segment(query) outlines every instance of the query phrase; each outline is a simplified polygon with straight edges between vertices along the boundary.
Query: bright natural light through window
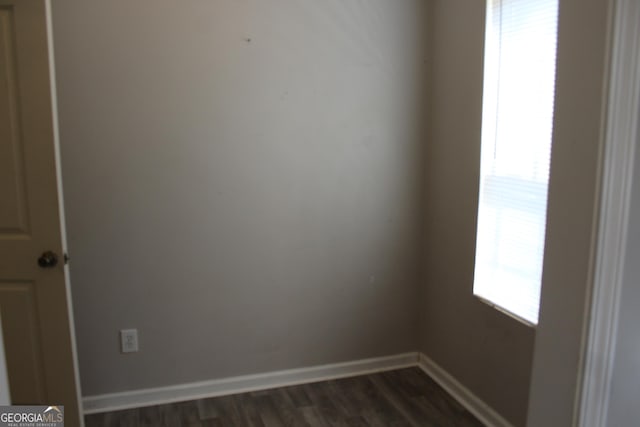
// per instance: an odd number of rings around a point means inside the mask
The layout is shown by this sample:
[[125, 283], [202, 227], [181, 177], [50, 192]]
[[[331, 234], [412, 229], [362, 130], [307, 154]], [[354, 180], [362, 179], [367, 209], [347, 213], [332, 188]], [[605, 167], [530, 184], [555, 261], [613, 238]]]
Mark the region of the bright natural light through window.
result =
[[556, 53], [558, 0], [489, 0], [487, 4], [481, 155], [481, 169], [474, 282], [474, 294], [525, 321], [536, 324], [538, 320], [546, 222], [547, 195], [552, 134]]

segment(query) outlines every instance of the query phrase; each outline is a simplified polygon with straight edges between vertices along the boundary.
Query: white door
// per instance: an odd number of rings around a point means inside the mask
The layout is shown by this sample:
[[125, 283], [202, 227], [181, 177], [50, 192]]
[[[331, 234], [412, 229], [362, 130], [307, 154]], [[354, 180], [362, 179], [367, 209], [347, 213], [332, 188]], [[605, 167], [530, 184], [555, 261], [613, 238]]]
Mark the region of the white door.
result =
[[56, 171], [45, 0], [0, 0], [0, 308], [11, 400], [13, 404], [29, 404], [64, 405], [66, 426], [79, 426], [79, 416], [72, 348], [60, 224]]
[[2, 334], [1, 321], [1, 312], [0, 315], [0, 405], [11, 405], [11, 400], [9, 392], [9, 388], [8, 377], [6, 369], [6, 361], [4, 353], [4, 343]]

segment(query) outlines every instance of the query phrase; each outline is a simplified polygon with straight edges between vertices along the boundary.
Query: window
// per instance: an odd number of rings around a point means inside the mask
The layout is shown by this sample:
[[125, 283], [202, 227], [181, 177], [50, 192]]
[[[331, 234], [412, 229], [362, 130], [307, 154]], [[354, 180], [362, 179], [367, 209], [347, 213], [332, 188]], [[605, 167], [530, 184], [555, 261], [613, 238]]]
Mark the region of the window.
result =
[[538, 318], [546, 222], [546, 213], [553, 116], [558, 5], [557, 0], [488, 0], [486, 24], [480, 183], [474, 283], [474, 294], [494, 305], [532, 324], [537, 324]]

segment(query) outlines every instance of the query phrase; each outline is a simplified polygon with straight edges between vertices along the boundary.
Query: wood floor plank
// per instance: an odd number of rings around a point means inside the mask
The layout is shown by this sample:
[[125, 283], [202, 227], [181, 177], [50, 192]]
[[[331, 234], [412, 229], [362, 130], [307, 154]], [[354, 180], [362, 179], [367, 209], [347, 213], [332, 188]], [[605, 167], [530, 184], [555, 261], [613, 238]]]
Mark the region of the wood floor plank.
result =
[[298, 411], [294, 402], [290, 395], [285, 388], [281, 388], [277, 389], [273, 389], [271, 394], [272, 400], [279, 414], [285, 425], [290, 426], [296, 426], [307, 427], [308, 424]]
[[289, 396], [294, 406], [298, 408], [312, 405], [312, 402], [302, 385], [297, 386], [293, 386], [284, 388], [283, 389]]
[[305, 389], [313, 403], [313, 405], [320, 414], [322, 414], [323, 419], [332, 426], [337, 424], [341, 420], [343, 416], [331, 398], [331, 394], [327, 382], [318, 382], [320, 383], [309, 384], [305, 385]]
[[281, 416], [274, 403], [271, 395], [263, 395], [257, 397], [256, 402], [260, 416], [265, 426], [266, 427], [278, 427], [286, 425], [283, 418]]
[[86, 427], [142, 427], [146, 426], [163, 427], [324, 427], [482, 427], [481, 423], [423, 372], [417, 368], [406, 368], [398, 370], [348, 378], [232, 395], [129, 410], [89, 415], [85, 417]]
[[[137, 408], [132, 410], [126, 410], [102, 414], [97, 414], [90, 417], [95, 417], [94, 420], [99, 423], [98, 425], [106, 427], [139, 427], [139, 414]], [[88, 422], [86, 426], [90, 425]]]
[[246, 393], [233, 396], [234, 403], [240, 412], [240, 418], [238, 426], [255, 427], [265, 427], [255, 402], [255, 397], [250, 393]]
[[331, 423], [326, 420], [321, 412], [314, 406], [304, 406], [306, 407], [299, 408], [298, 412], [309, 426], [318, 427], [332, 427]]

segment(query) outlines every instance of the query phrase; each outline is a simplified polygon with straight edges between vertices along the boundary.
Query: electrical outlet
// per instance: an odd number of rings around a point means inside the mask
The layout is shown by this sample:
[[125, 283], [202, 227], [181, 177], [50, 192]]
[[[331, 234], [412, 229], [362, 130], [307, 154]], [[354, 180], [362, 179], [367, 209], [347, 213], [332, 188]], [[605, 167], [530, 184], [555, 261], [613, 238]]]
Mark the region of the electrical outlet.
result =
[[121, 352], [123, 353], [138, 352], [138, 340], [137, 329], [124, 329], [120, 331], [121, 345]]

